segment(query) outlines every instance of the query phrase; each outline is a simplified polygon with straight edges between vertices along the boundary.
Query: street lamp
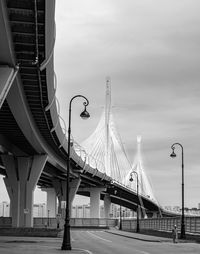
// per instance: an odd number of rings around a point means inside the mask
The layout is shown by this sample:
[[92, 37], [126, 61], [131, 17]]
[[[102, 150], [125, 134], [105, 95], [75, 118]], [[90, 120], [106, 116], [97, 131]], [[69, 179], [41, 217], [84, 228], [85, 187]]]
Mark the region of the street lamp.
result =
[[[136, 171], [132, 171], [130, 175], [130, 177], [129, 181], [131, 181], [132, 183], [133, 179], [132, 174], [134, 173], [136, 175], [137, 183], [137, 198], [139, 203], [139, 186], [138, 177], [138, 173]], [[139, 224], [139, 204], [137, 204], [137, 221], [136, 232], [138, 233], [140, 231]]]
[[81, 95], [76, 95], [70, 100], [69, 107], [69, 114], [68, 133], [68, 151], [67, 166], [67, 170], [66, 189], [66, 214], [65, 219], [64, 232], [62, 245], [61, 249], [64, 250], [71, 250], [70, 230], [70, 223], [69, 204], [69, 182], [70, 164], [70, 145], [71, 127], [71, 108], [72, 102], [75, 98], [80, 97], [81, 97], [87, 101], [83, 102], [84, 108], [83, 112], [80, 115], [81, 118], [86, 119], [90, 117], [89, 113], [87, 112], [86, 107], [88, 106], [89, 102], [87, 98]]
[[[120, 198], [120, 204], [119, 217], [119, 230], [122, 230], [122, 209], [121, 205], [122, 207], [121, 200], [121, 190], [119, 190]], [[114, 194], [116, 195], [118, 191], [116, 190], [114, 190]]]
[[186, 238], [185, 231], [184, 216], [184, 157], [183, 146], [179, 143], [175, 143], [171, 146], [172, 152], [170, 156], [175, 159], [176, 155], [174, 151], [175, 149], [175, 145], [179, 145], [181, 147], [182, 151], [182, 209], [181, 224], [181, 233], [180, 237], [181, 239], [185, 239]]
[[122, 230], [122, 210], [121, 197], [121, 189], [120, 191], [120, 212], [119, 216], [120, 214], [120, 219], [119, 230]]
[[47, 225], [49, 228], [50, 224], [49, 218], [50, 210], [48, 210], [48, 213], [47, 217], [48, 215], [47, 220]]

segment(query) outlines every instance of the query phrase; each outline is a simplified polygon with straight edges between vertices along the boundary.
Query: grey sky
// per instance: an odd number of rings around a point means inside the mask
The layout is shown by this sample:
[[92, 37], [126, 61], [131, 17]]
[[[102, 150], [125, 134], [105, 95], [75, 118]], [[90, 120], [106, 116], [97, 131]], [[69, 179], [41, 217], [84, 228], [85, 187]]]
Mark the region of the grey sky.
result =
[[200, 119], [199, 115], [200, 107], [200, 69], [200, 18], [199, 14], [200, 6], [200, 1], [196, 0], [128, 0], [124, 1], [120, 0], [78, 0], [64, 1], [58, 0], [56, 6], [57, 20], [57, 35], [55, 53], [55, 67], [58, 78], [58, 90], [57, 95], [61, 105], [61, 114], [67, 121], [68, 103], [71, 97], [80, 93], [87, 96], [90, 101], [90, 108], [91, 118], [86, 122], [80, 121], [78, 114], [82, 107], [81, 102], [74, 102], [73, 113], [73, 135], [79, 142], [88, 137], [95, 128], [101, 115], [105, 94], [105, 77], [110, 75], [112, 86], [112, 99], [113, 111], [117, 127], [131, 161], [133, 161], [136, 150], [136, 138], [137, 134], [142, 134], [142, 148], [145, 168], [151, 180], [155, 194], [162, 205], [181, 205], [181, 157], [180, 148], [176, 149], [178, 157], [173, 160], [169, 157], [171, 145], [175, 142], [180, 142], [184, 146], [185, 158], [185, 205], [191, 207], [200, 203], [200, 172], [199, 168], [200, 162]]

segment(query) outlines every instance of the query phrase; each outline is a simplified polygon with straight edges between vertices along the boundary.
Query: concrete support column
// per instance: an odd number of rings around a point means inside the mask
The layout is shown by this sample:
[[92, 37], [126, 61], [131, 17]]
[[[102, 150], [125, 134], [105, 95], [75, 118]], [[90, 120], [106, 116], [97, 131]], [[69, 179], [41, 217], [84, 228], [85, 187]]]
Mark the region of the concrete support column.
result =
[[138, 217], [139, 215], [139, 219], [145, 218], [144, 217], [142, 211], [141, 206], [139, 206], [137, 211], [135, 212], [139, 214]]
[[[8, 194], [10, 199], [11, 207], [10, 209], [13, 209], [11, 210], [12, 218], [12, 227], [19, 227], [19, 212], [20, 194], [19, 181], [18, 181], [16, 176], [15, 173], [15, 167], [14, 162], [13, 160], [13, 164], [11, 160], [7, 162], [7, 167], [10, 169], [7, 171], [10, 171], [8, 177], [4, 178], [4, 182], [7, 189]], [[5, 164], [5, 160], [3, 163]], [[11, 181], [11, 185], [10, 183]]]
[[69, 207], [70, 215], [71, 217], [72, 209], [72, 204], [75, 197], [77, 191], [81, 182], [81, 179], [79, 178], [75, 178], [77, 179], [73, 179], [70, 183], [69, 189], [70, 187], [69, 196]]
[[62, 201], [63, 201], [61, 196], [57, 196], [58, 200], [58, 214], [61, 214], [62, 216], [62, 206], [61, 208]]
[[147, 218], [158, 218], [159, 213], [156, 211], [149, 211], [147, 214]]
[[47, 196], [46, 205], [47, 203], [46, 207], [47, 217], [55, 218], [57, 213], [57, 200], [56, 193], [54, 188], [45, 188], [47, 189], [42, 189], [42, 190], [47, 192]]
[[158, 213], [159, 212], [155, 211], [154, 210], [152, 218], [158, 218]]
[[106, 189], [102, 188], [90, 188], [90, 217], [93, 218], [100, 218], [100, 193], [104, 190]]
[[109, 194], [105, 194], [104, 199], [104, 217], [106, 218], [110, 218], [110, 211], [111, 203], [111, 199]]
[[65, 201], [66, 199], [66, 181], [63, 181], [55, 179], [54, 181], [53, 179], [53, 186], [55, 190], [56, 195], [58, 199], [58, 214], [61, 214], [63, 218], [65, 217], [65, 213], [63, 212], [62, 201]]
[[[64, 201], [66, 201], [66, 181], [62, 181], [56, 180], [52, 182], [57, 196], [58, 198], [59, 204], [58, 209], [58, 213], [62, 214], [61, 202]], [[72, 205], [73, 201], [80, 184], [81, 180], [80, 178], [76, 178], [72, 180], [71, 181], [69, 187], [69, 211], [71, 215]]]
[[61, 214], [62, 212], [61, 207], [61, 203], [63, 199], [63, 195], [61, 185], [61, 181], [56, 179], [57, 180], [53, 180], [53, 184], [57, 198], [58, 198], [58, 214]]
[[31, 157], [15, 157], [8, 155], [2, 155], [1, 157], [4, 165], [6, 169], [7, 176], [4, 180], [12, 206], [12, 227], [33, 227], [33, 194], [37, 183], [39, 178], [47, 159], [47, 155], [38, 155]]

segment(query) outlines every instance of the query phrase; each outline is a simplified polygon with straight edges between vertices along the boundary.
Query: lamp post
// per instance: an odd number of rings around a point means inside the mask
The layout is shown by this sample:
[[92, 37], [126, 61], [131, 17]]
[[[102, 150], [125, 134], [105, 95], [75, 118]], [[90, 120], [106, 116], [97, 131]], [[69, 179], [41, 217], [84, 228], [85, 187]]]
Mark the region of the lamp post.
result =
[[[139, 186], [138, 177], [138, 173], [136, 171], [132, 171], [130, 175], [130, 177], [129, 181], [133, 182], [131, 181], [133, 181], [132, 173], [134, 173], [136, 175], [137, 183], [137, 198], [139, 203]], [[137, 204], [137, 221], [136, 232], [139, 232], [140, 231], [139, 224], [139, 204]]]
[[180, 237], [181, 239], [185, 239], [186, 238], [185, 231], [184, 216], [184, 155], [183, 146], [179, 143], [175, 143], [171, 146], [172, 152], [170, 156], [173, 158], [177, 156], [176, 155], [174, 151], [175, 150], [175, 146], [178, 145], [181, 147], [182, 153], [182, 209], [181, 224], [181, 233]]
[[[119, 230], [122, 230], [122, 214], [121, 201], [121, 190], [119, 190], [120, 197], [120, 204], [119, 217]], [[114, 194], [116, 195], [118, 191], [118, 190], [114, 190]]]
[[43, 225], [43, 208], [44, 208], [42, 203], [42, 227]]
[[70, 146], [71, 128], [71, 109], [72, 101], [76, 98], [81, 97], [86, 100], [83, 102], [84, 108], [84, 110], [80, 115], [81, 118], [86, 119], [90, 117], [89, 113], [87, 112], [86, 107], [88, 106], [89, 102], [87, 98], [81, 95], [76, 95], [70, 100], [69, 107], [69, 113], [68, 132], [68, 151], [67, 166], [67, 170], [66, 189], [66, 214], [65, 219], [64, 232], [62, 245], [61, 249], [64, 250], [71, 250], [70, 228], [70, 223], [69, 204], [69, 183], [70, 165]]
[[47, 217], [48, 215], [47, 220], [47, 226], [49, 227], [50, 226], [49, 219], [50, 210], [48, 210], [48, 214]]
[[121, 189], [120, 191], [120, 212], [119, 216], [120, 214], [120, 219], [119, 230], [122, 230], [122, 209], [121, 205], [122, 207], [121, 202]]

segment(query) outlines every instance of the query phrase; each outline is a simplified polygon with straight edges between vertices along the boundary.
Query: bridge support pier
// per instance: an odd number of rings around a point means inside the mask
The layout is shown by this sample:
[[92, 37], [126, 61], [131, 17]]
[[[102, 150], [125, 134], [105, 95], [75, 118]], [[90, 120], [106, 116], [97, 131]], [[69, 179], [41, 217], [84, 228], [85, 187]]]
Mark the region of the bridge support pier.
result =
[[70, 183], [69, 199], [70, 207], [70, 214], [71, 216], [72, 208], [72, 204], [75, 197], [77, 191], [81, 182], [81, 179], [79, 178], [75, 178], [77, 179], [73, 179]]
[[110, 195], [106, 193], [104, 197], [104, 217], [106, 218], [110, 218], [110, 212], [111, 202]]
[[66, 200], [65, 199], [66, 187], [66, 182], [59, 180], [53, 180], [53, 184], [57, 198], [58, 198], [58, 214], [62, 214], [62, 209], [61, 205], [62, 201]]
[[103, 191], [105, 191], [105, 188], [90, 188], [90, 217], [93, 218], [100, 218], [100, 193]]
[[42, 191], [45, 191], [47, 193], [46, 206], [46, 211], [47, 217], [55, 218], [56, 217], [57, 207], [57, 200], [56, 193], [54, 188], [42, 188]]
[[45, 165], [47, 159], [47, 155], [36, 155], [32, 157], [14, 157], [10, 155], [1, 155], [2, 160], [4, 165], [6, 169], [7, 177], [4, 178], [4, 180], [10, 199], [12, 210], [12, 227], [33, 227], [33, 193], [41, 173]]
[[[62, 214], [61, 202], [65, 200], [66, 200], [66, 181], [64, 181], [54, 180], [53, 183], [56, 194], [58, 198], [58, 213], [61, 214]], [[71, 215], [72, 205], [73, 201], [80, 184], [81, 180], [80, 178], [76, 178], [71, 181], [69, 187], [69, 206], [70, 204], [69, 211]]]
[[147, 213], [147, 217], [150, 218], [158, 218], [159, 217], [159, 213], [156, 211], [148, 211]]

